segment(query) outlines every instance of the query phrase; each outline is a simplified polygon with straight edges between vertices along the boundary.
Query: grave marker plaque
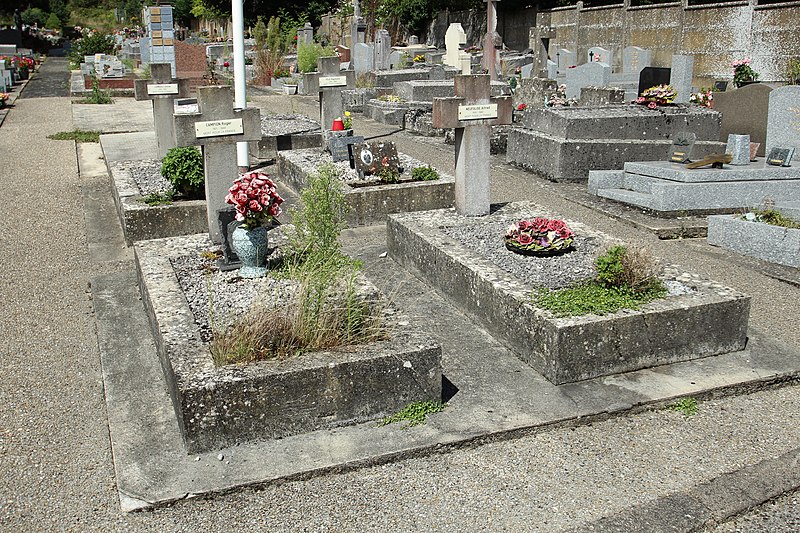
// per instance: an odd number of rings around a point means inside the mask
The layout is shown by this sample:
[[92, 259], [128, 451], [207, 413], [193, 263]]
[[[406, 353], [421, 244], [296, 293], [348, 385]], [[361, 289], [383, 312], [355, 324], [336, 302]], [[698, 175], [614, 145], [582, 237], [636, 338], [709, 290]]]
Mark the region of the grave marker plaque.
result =
[[233, 181], [238, 175], [237, 157], [235, 143], [245, 141], [256, 141], [261, 139], [260, 111], [256, 108], [234, 109], [232, 88], [225, 86], [198, 87], [198, 102], [199, 112], [174, 115], [176, 142], [177, 146], [203, 146], [205, 185], [209, 231], [212, 242], [222, 244], [224, 240], [219, 224], [219, 212], [229, 208], [224, 199]]
[[329, 141], [329, 147], [334, 162], [346, 161], [350, 161], [351, 165], [351, 168], [354, 168], [354, 159], [352, 151], [352, 145], [364, 142], [364, 136], [350, 136], [348, 137], [332, 137]]
[[690, 159], [693, 147], [696, 141], [696, 134], [692, 132], [678, 132], [674, 137], [670, 155], [670, 161], [677, 163], [686, 163], [690, 161]]
[[352, 145], [352, 151], [356, 169], [361, 177], [378, 174], [383, 170], [387, 169], [397, 174], [401, 172], [399, 156], [394, 142], [365, 142]]
[[768, 165], [789, 167], [794, 153], [794, 148], [788, 147], [775, 147], [770, 150], [767, 161]]
[[171, 65], [166, 63], [152, 63], [151, 68], [151, 79], [135, 79], [135, 99], [139, 101], [152, 100], [155, 133], [157, 141], [158, 157], [163, 158], [169, 149], [176, 146], [174, 124], [173, 119], [175, 99], [189, 96], [188, 80], [173, 78]]

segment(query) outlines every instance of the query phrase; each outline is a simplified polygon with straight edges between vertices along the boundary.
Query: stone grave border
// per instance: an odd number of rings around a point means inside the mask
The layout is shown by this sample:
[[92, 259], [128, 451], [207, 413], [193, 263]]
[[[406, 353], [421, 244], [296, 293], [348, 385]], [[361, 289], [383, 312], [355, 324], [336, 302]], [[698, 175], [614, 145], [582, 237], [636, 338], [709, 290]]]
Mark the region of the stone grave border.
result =
[[[388, 253], [400, 264], [415, 271], [454, 302], [461, 310], [481, 323], [489, 332], [516, 352], [520, 358], [556, 385], [742, 350], [745, 346], [750, 303], [749, 297], [714, 282], [693, 277], [684, 281], [696, 290], [692, 294], [670, 297], [645, 304], [639, 311], [625, 310], [603, 316], [589, 315], [577, 317], [556, 318], [529, 303], [532, 288], [445, 234], [441, 228], [454, 225], [485, 224], [494, 215], [517, 219], [548, 215], [534, 203], [509, 203], [493, 215], [473, 218], [457, 216], [452, 210], [390, 215], [387, 224]], [[610, 237], [576, 223], [568, 222], [576, 231], [614, 242]]]
[[[387, 214], [411, 211], [424, 211], [449, 207], [453, 205], [455, 185], [454, 176], [440, 172], [440, 179], [433, 181], [421, 181], [358, 187], [344, 185], [347, 204], [351, 207], [346, 220], [350, 226], [371, 225], [385, 222]], [[279, 153], [277, 159], [279, 180], [297, 192], [307, 186], [309, 173], [317, 169], [303, 164], [304, 159], [309, 150], [294, 150]], [[313, 154], [318, 154], [319, 150], [313, 150]]]
[[708, 217], [708, 243], [712, 245], [722, 247], [740, 254], [760, 259], [772, 263], [793, 267], [800, 267], [800, 229], [786, 228], [761, 222], [742, 220], [739, 215], [716, 215]]
[[171, 260], [184, 255], [215, 248], [206, 234], [143, 241], [134, 245], [141, 294], [179, 425], [188, 453], [196, 453], [268, 438], [280, 438], [324, 428], [330, 428], [373, 420], [392, 414], [412, 402], [441, 400], [442, 390], [441, 347], [426, 335], [406, 324], [395, 324], [391, 339], [337, 352], [313, 352], [294, 359], [265, 361], [243, 365], [214, 366], [208, 347], [200, 341], [200, 334], [172, 267]]
[[126, 168], [113, 168], [109, 163], [108, 168], [116, 210], [123, 228], [126, 243], [130, 245], [137, 241], [207, 232], [206, 200], [183, 200], [166, 205], [151, 206], [141, 201], [143, 197], [130, 171]]

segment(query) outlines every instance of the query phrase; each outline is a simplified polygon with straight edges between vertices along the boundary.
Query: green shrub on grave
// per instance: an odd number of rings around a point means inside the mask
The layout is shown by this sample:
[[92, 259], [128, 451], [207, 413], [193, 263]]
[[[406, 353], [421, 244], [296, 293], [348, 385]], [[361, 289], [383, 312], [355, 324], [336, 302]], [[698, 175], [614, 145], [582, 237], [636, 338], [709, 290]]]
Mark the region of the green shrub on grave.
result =
[[426, 166], [424, 167], [417, 167], [413, 169], [411, 175], [413, 181], [431, 181], [438, 180], [440, 176], [436, 169], [435, 169], [430, 166]]
[[317, 68], [317, 62], [319, 58], [334, 56], [335, 53], [332, 47], [324, 47], [318, 43], [300, 43], [298, 47], [297, 56], [298, 71], [302, 73], [314, 72]]
[[77, 40], [73, 43], [68, 57], [71, 69], [78, 69], [85, 56], [99, 54], [114, 54], [116, 43], [112, 35], [97, 32], [93, 34], [87, 35]]
[[203, 159], [199, 150], [194, 147], [177, 147], [169, 150], [162, 160], [161, 173], [170, 183], [173, 190], [189, 199], [198, 199], [204, 197], [204, 176]]

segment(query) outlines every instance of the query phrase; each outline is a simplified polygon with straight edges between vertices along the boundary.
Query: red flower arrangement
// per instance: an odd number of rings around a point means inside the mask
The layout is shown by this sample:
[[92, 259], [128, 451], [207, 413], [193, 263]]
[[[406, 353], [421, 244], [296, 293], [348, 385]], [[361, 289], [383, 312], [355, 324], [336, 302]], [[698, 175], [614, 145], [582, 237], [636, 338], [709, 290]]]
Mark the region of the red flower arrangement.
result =
[[547, 255], [561, 252], [567, 250], [573, 243], [575, 236], [574, 232], [569, 228], [563, 220], [538, 217], [530, 220], [521, 220], [509, 226], [504, 237], [506, 247], [510, 250], [519, 253], [535, 255]]
[[235, 206], [236, 212], [236, 219], [243, 222], [242, 226], [246, 229], [254, 229], [265, 224], [270, 221], [271, 217], [278, 217], [282, 212], [280, 205], [285, 200], [278, 195], [275, 183], [264, 173], [255, 171], [241, 175], [236, 179], [225, 198], [226, 202]]
[[516, 108], [517, 111], [523, 111], [527, 108], [527, 104], [525, 103], [519, 103]]

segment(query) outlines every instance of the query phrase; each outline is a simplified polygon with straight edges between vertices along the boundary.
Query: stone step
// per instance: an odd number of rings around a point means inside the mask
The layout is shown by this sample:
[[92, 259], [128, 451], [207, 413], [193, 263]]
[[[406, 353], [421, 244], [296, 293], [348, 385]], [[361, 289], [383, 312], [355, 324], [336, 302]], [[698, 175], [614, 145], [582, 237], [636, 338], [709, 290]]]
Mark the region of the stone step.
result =
[[616, 188], [611, 189], [600, 189], [596, 192], [598, 196], [621, 202], [632, 205], [635, 205], [643, 208], [652, 209], [653, 197], [651, 194], [642, 193], [626, 189]]

